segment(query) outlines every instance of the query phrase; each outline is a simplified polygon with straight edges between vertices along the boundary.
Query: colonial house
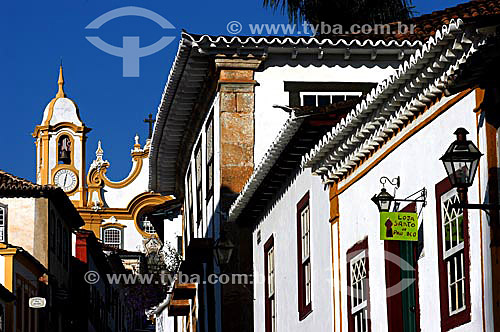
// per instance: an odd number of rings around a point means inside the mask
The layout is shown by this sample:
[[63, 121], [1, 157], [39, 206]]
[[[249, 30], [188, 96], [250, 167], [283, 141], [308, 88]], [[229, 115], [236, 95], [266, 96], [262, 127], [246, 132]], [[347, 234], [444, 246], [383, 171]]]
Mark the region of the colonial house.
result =
[[[38, 185], [0, 170], [0, 214], [1, 236], [0, 251], [2, 276], [0, 280], [4, 287], [16, 295], [16, 301], [7, 305], [6, 332], [47, 330], [60, 331], [70, 328], [72, 315], [69, 304], [78, 300], [71, 297], [71, 238], [72, 232], [82, 226], [84, 222], [62, 189], [51, 185]], [[29, 309], [28, 299], [35, 296], [43, 296], [47, 301], [47, 309], [36, 311]]]
[[252, 228], [254, 288], [254, 327], [256, 331], [297, 330], [333, 330], [332, 319], [327, 319], [333, 310], [331, 299], [324, 294], [332, 294], [330, 256], [324, 252], [330, 243], [330, 233], [328, 223], [315, 223], [314, 220], [328, 220], [329, 212], [328, 191], [318, 177], [314, 177], [310, 171], [301, 169], [301, 157], [333, 126], [341, 121], [352, 107], [360, 100], [358, 98], [350, 101], [338, 102], [328, 106], [318, 107], [295, 107], [290, 110], [290, 116], [266, 154], [233, 204], [229, 213], [229, 221]]
[[[49, 319], [53, 319], [58, 320], [57, 313], [61, 311], [53, 301], [49, 308], [31, 308], [29, 304], [32, 298], [41, 297], [50, 301], [49, 288], [44, 281], [44, 277], [47, 276], [47, 269], [27, 251], [20, 247], [10, 246], [0, 249], [1, 260], [0, 269], [3, 273], [4, 285], [14, 285], [9, 301], [3, 304], [3, 317], [2, 319], [3, 331], [46, 331], [51, 325], [57, 329], [57, 322], [49, 322]], [[49, 313], [50, 308], [55, 311], [52, 317]], [[8, 292], [11, 293], [7, 288], [3, 288]]]
[[[164, 90], [156, 120], [149, 159], [150, 175], [150, 190], [175, 197], [175, 201], [182, 203], [182, 273], [200, 275], [193, 297], [188, 297], [185, 292], [177, 288], [188, 287], [180, 282], [175, 285], [173, 292], [157, 310], [157, 319], [177, 331], [185, 330], [194, 331], [253, 331], [254, 292], [252, 284], [208, 282], [209, 275], [240, 274], [252, 275], [253, 257], [252, 223], [236, 223], [228, 220], [229, 209], [262, 158], [267, 158], [266, 152], [283, 125], [287, 123], [290, 111], [287, 107], [275, 108], [275, 104], [291, 106], [323, 106], [353, 100], [368, 93], [376, 84], [393, 74], [402, 62], [410, 59], [421, 46], [421, 41], [415, 38], [378, 41], [321, 37], [234, 37], [199, 35], [183, 32], [177, 54]], [[297, 160], [297, 153], [305, 154], [322, 135], [338, 121], [338, 114], [326, 112], [316, 119], [319, 128], [309, 129], [314, 120], [307, 121], [306, 144], [298, 143], [292, 159]], [[220, 254], [232, 244], [235, 246], [231, 256]], [[309, 114], [299, 115], [293, 125], [297, 127], [303, 121], [299, 118]], [[281, 166], [289, 172], [286, 162]], [[324, 200], [328, 205], [328, 192]]]
[[[414, 54], [346, 111], [341, 104], [309, 110], [290, 106], [288, 119], [230, 208], [228, 221], [252, 227], [253, 274], [259, 281], [254, 283], [253, 323], [256, 331], [307, 330], [352, 331], [497, 331], [500, 314], [499, 297], [498, 241], [500, 237], [498, 214], [499, 98], [497, 81], [499, 52], [498, 30], [500, 2], [496, 1], [474, 1], [414, 19], [420, 45]], [[401, 224], [387, 218], [392, 215], [413, 217], [412, 231], [402, 234]], [[322, 123], [315, 120], [326, 112], [341, 117], [323, 134]], [[410, 36], [397, 36], [400, 42]]]

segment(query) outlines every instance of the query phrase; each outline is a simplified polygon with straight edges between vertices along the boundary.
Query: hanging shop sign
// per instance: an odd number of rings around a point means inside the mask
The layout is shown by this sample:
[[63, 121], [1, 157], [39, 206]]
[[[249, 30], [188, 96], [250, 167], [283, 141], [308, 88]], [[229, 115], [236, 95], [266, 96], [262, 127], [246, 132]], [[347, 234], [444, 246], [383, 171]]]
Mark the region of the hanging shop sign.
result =
[[418, 241], [418, 217], [417, 213], [397, 212], [380, 212], [380, 240], [417, 241]]

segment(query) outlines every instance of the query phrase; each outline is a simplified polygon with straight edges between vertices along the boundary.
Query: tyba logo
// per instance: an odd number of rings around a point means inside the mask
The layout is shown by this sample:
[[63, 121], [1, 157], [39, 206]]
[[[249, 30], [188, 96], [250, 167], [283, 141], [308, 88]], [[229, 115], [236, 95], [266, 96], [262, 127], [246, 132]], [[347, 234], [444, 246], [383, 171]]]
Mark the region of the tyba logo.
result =
[[[155, 43], [145, 47], [140, 48], [140, 38], [137, 36], [123, 36], [123, 44], [121, 48], [107, 43], [99, 37], [93, 37], [87, 36], [86, 39], [96, 47], [101, 50], [111, 55], [123, 58], [123, 77], [139, 77], [139, 70], [140, 58], [151, 55], [161, 50], [171, 43], [176, 38], [171, 36], [163, 36]], [[99, 29], [103, 24], [116, 18], [127, 16], [136, 16], [146, 18], [156, 23], [164, 29], [176, 29], [171, 23], [163, 17], [152, 11], [144, 8], [131, 6], [119, 8], [110, 11], [98, 17], [85, 27], [85, 29]]]

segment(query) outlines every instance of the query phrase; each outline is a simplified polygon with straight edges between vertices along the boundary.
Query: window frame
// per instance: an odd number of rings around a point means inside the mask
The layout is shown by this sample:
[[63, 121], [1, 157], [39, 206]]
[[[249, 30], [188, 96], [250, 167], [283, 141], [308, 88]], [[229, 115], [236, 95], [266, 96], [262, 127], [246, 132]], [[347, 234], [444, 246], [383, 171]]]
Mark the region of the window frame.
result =
[[[330, 102], [326, 105], [331, 105], [335, 103], [332, 100], [333, 97], [343, 97], [343, 101], [348, 101], [346, 100], [358, 98], [362, 96], [362, 91], [342, 91], [338, 92], [334, 91], [300, 91], [299, 96], [300, 94], [300, 102], [301, 106], [305, 106], [320, 107], [325, 105], [319, 105], [319, 97], [329, 97]], [[305, 97], [315, 97], [315, 105], [305, 105]]]
[[194, 238], [195, 232], [194, 224], [193, 207], [193, 194], [192, 167], [189, 167], [186, 178], [186, 186], [187, 190], [186, 194], [187, 198], [187, 206], [188, 204], [187, 213], [187, 219], [189, 227], [189, 234], [191, 239]]
[[4, 225], [0, 225], [0, 229], [3, 229], [3, 239], [0, 239], [0, 243], [8, 243], [8, 206], [5, 204], [0, 203], [0, 210], [3, 211], [2, 216], [3, 216], [3, 220], [1, 220], [3, 224]]
[[198, 228], [201, 223], [203, 219], [203, 173], [203, 164], [202, 147], [201, 149], [202, 141], [201, 135], [196, 146], [194, 156], [195, 180], [196, 202], [196, 206], [197, 212], [196, 217], [196, 221]]
[[[57, 142], [57, 165], [72, 165], [74, 164], [74, 160], [73, 156], [74, 156], [73, 152], [74, 148], [74, 140], [72, 136], [68, 133], [67, 132], [63, 132], [58, 136], [56, 140]], [[69, 163], [65, 163], [60, 160], [61, 149], [62, 139], [65, 137], [69, 138], [70, 144], [70, 161]]]
[[[206, 201], [209, 201], [213, 195], [214, 187], [214, 171], [215, 173], [214, 164], [215, 147], [214, 144], [214, 122], [213, 109], [212, 109], [207, 121], [206, 124], [205, 134], [206, 138], [206, 146], [205, 144], [206, 155]], [[211, 151], [209, 151], [209, 141], [211, 144]], [[210, 180], [210, 169], [212, 174], [212, 178]]]
[[110, 226], [106, 226], [102, 227], [101, 231], [102, 235], [102, 242], [107, 245], [112, 246], [116, 245], [116, 243], [111, 243], [111, 244], [106, 241], [106, 232], [109, 231], [114, 230], [118, 231], [119, 236], [120, 240], [118, 245], [118, 249], [122, 249], [123, 247], [123, 229], [114, 225], [108, 225]]
[[284, 91], [289, 93], [289, 105], [293, 107], [296, 106], [300, 106], [301, 102], [300, 92], [323, 92], [327, 91], [336, 92], [361, 92], [363, 96], [367, 94], [378, 84], [375, 82], [321, 82], [307, 81], [309, 82], [301, 81], [284, 81]]
[[368, 238], [366, 237], [354, 245], [346, 252], [347, 278], [346, 277], [347, 285], [347, 299], [348, 321], [348, 332], [355, 332], [354, 321], [354, 314], [352, 309], [351, 288], [351, 276], [352, 262], [357, 259], [359, 259], [362, 254], [365, 261], [365, 266], [366, 275], [365, 279], [367, 280], [365, 289], [366, 297], [367, 327], [366, 331], [371, 332], [370, 305], [370, 298], [369, 275], [369, 261], [368, 242]]
[[15, 331], [36, 331], [36, 323], [37, 319], [36, 310], [29, 308], [29, 298], [30, 298], [36, 295], [36, 287], [27, 279], [26, 279], [17, 272], [15, 277], [16, 291], [15, 289], [16, 297], [16, 318]]
[[[298, 279], [298, 303], [299, 321], [301, 321], [307, 317], [312, 311], [312, 278], [311, 255], [311, 210], [309, 202], [310, 200], [309, 190], [297, 204], [297, 215], [296, 219], [297, 225], [297, 257]], [[303, 237], [302, 230], [302, 212], [307, 208], [308, 210], [308, 248], [306, 248], [308, 252], [308, 256], [304, 261], [303, 256], [304, 248], [302, 238]], [[309, 289], [309, 295], [310, 299], [309, 303], [306, 302], [307, 292], [308, 287]], [[306, 279], [307, 274], [306, 269], [309, 271], [309, 288]]]
[[[265, 281], [264, 285], [265, 299], [265, 332], [275, 332], [277, 319], [276, 318], [276, 291], [275, 256], [274, 237], [272, 234], [266, 242], [263, 247], [264, 251], [264, 271]], [[269, 293], [269, 263], [268, 256], [272, 249], [273, 256], [273, 287], [274, 291], [272, 297]], [[275, 317], [274, 322], [272, 315], [274, 308]]]
[[[435, 186], [436, 200], [437, 232], [438, 254], [439, 286], [440, 298], [441, 324], [442, 331], [447, 331], [457, 327], [471, 322], [471, 309], [470, 286], [470, 255], [468, 213], [467, 209], [463, 209], [462, 213], [463, 219], [463, 224], [462, 228], [463, 234], [463, 248], [456, 250], [445, 256], [445, 246], [443, 234], [443, 220], [442, 215], [443, 209], [442, 203], [443, 197], [457, 190], [452, 187], [453, 186], [447, 177]], [[464, 284], [464, 289], [465, 295], [464, 300], [465, 308], [461, 310], [450, 313], [449, 302], [447, 260], [451, 257], [453, 257], [463, 250]]]

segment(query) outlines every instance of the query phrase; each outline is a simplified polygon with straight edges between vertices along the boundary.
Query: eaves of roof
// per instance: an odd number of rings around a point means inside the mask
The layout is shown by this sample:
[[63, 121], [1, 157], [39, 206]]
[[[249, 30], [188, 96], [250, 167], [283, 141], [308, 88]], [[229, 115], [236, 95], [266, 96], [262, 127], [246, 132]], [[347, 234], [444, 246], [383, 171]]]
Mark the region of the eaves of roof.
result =
[[448, 82], [454, 73], [477, 49], [484, 41], [483, 37], [471, 31], [465, 32], [463, 20], [453, 20], [436, 32], [416, 54], [402, 64], [395, 73], [375, 87], [339, 124], [333, 127], [303, 159], [302, 166], [311, 167], [314, 174], [321, 176], [324, 182], [337, 181], [347, 175], [357, 164], [383, 145], [388, 137], [402, 128], [404, 124], [419, 114], [438, 97], [445, 92]]
[[266, 37], [214, 36], [190, 34], [183, 32], [176, 57], [168, 78], [159, 106], [155, 124], [150, 153], [149, 186], [150, 190], [161, 193], [182, 197], [182, 182], [178, 177], [186, 170], [187, 161], [186, 156], [194, 145], [193, 132], [199, 129], [196, 125], [204, 115], [193, 112], [195, 105], [208, 96], [202, 96], [202, 90], [210, 74], [210, 59], [217, 54], [228, 54], [252, 57], [265, 57], [270, 53], [288, 52], [292, 55], [300, 52], [317, 54], [319, 60], [325, 54], [337, 52], [343, 56], [346, 50], [353, 54], [388, 55], [400, 60], [411, 55], [422, 44], [418, 41], [414, 42], [405, 41], [401, 42], [367, 41], [360, 42], [355, 40], [348, 41], [321, 37]]
[[[280, 190], [280, 185], [277, 185], [277, 181], [285, 182], [300, 166], [301, 154], [309, 149], [317, 140], [332, 124], [337, 123], [359, 99], [339, 102], [332, 105], [316, 108], [304, 106], [291, 108], [281, 107], [290, 113], [290, 116], [282, 127], [280, 131], [246, 183], [242, 190], [233, 203], [230, 209], [228, 219], [230, 221], [237, 221], [245, 213], [248, 220], [257, 221], [264, 209], [256, 207], [258, 201], [267, 201]], [[256, 211], [248, 211], [253, 209]]]
[[69, 198], [61, 188], [51, 185], [42, 185], [36, 184], [28, 180], [17, 177], [0, 169], [0, 197], [15, 198], [36, 198], [45, 197], [50, 199], [55, 204], [59, 206], [60, 213], [64, 215], [68, 223], [75, 229], [79, 228], [85, 224], [82, 218]]
[[276, 138], [257, 166], [240, 193], [232, 205], [229, 212], [228, 221], [232, 222], [237, 219], [252, 197], [255, 192], [288, 144], [302, 123], [304, 119], [303, 117], [298, 117], [292, 114], [282, 127]]

